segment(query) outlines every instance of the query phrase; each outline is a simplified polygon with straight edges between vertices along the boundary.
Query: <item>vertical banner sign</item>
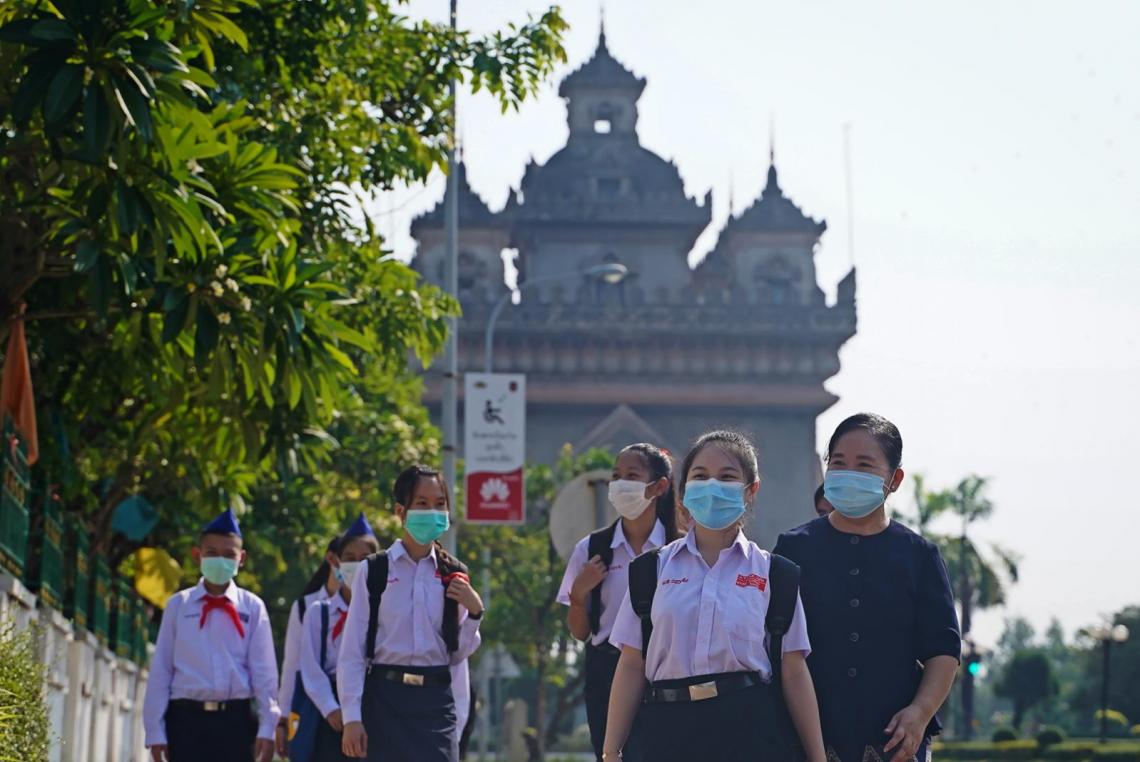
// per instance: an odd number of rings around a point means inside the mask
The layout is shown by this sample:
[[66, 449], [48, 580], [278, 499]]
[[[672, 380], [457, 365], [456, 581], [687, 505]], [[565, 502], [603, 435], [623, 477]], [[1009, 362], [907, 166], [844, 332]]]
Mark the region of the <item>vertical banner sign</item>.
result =
[[510, 374], [465, 373], [465, 435], [464, 450], [466, 473], [466, 521], [477, 524], [522, 524], [525, 519], [525, 495], [524, 472], [525, 450], [525, 374]]

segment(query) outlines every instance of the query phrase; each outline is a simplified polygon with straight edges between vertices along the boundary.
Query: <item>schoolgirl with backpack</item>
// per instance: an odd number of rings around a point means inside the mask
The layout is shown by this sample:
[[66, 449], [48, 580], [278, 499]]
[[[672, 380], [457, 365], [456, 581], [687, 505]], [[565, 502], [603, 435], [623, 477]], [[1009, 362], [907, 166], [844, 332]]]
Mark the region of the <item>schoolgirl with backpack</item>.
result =
[[678, 494], [691, 526], [687, 536], [635, 559], [629, 573], [629, 591], [619, 611], [609, 640], [622, 651], [613, 681], [603, 756], [607, 762], [620, 759], [635, 714], [640, 714], [642, 758], [662, 762], [700, 759], [760, 762], [826, 762], [819, 716], [806, 658], [810, 651], [803, 611], [798, 598], [798, 567], [759, 548], [742, 533], [747, 506], [753, 502], [760, 485], [756, 452], [748, 438], [732, 432], [714, 431], [699, 438], [677, 473]]
[[447, 554], [436, 541], [449, 527], [450, 502], [446, 486], [438, 470], [414, 465], [400, 474], [393, 488], [395, 512], [403, 525], [402, 538], [365, 560], [356, 574], [340, 646], [336, 679], [344, 727], [341, 746], [345, 756], [385, 762], [457, 762], [459, 732], [449, 667], [468, 658], [480, 644], [479, 624], [483, 614], [483, 601], [470, 585], [465, 566]]
[[[658, 548], [678, 538], [677, 522], [672, 479], [672, 464], [668, 453], [652, 444], [639, 443], [626, 446], [616, 457], [608, 493], [609, 500], [619, 517], [615, 522], [582, 538], [572, 551], [557, 597], [558, 602], [568, 607], [568, 626], [574, 637], [585, 642], [585, 699], [589, 731], [596, 759], [601, 760], [611, 685], [621, 651], [608, 641], [619, 607], [628, 589], [628, 573], [631, 562], [643, 552]], [[640, 727], [635, 718], [624, 752], [626, 761], [639, 762], [638, 739]]]

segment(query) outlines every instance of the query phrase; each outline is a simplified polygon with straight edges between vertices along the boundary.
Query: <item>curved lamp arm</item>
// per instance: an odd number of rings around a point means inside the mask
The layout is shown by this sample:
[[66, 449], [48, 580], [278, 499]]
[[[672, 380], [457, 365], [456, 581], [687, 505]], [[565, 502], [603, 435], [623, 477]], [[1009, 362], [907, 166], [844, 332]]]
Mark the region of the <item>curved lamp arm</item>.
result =
[[[526, 288], [546, 282], [565, 279], [577, 276], [596, 277], [611, 285], [621, 282], [629, 273], [628, 268], [619, 263], [608, 263], [590, 267], [585, 269], [544, 275], [527, 280], [517, 286], [517, 291], [521, 294]], [[513, 292], [509, 291], [496, 302], [491, 312], [485, 329], [484, 346], [484, 373], [493, 373], [493, 343], [495, 326], [501, 313], [513, 297]]]

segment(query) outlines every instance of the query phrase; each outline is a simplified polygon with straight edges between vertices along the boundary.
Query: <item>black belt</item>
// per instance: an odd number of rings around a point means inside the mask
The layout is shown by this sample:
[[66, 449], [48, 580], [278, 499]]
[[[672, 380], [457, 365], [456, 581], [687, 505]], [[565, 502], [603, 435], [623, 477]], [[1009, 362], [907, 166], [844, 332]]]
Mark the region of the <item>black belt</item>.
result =
[[645, 701], [653, 703], [664, 702], [683, 702], [698, 701], [717, 697], [719, 695], [736, 691], [763, 684], [759, 674], [754, 672], [741, 672], [724, 675], [698, 677], [677, 681], [660, 681], [651, 685], [645, 696]]
[[447, 670], [435, 673], [425, 674], [403, 671], [398, 668], [384, 667], [376, 667], [381, 679], [413, 686], [424, 686], [445, 687], [451, 685], [451, 674]]
[[168, 703], [168, 708], [179, 708], [208, 713], [242, 711], [247, 713], [251, 712], [251, 699], [234, 699], [223, 701], [200, 701], [189, 699], [171, 699]]
[[595, 645], [591, 643], [587, 643], [587, 649], [592, 649], [606, 655], [613, 657], [619, 657], [622, 651], [608, 641], [604, 641], [601, 645]]

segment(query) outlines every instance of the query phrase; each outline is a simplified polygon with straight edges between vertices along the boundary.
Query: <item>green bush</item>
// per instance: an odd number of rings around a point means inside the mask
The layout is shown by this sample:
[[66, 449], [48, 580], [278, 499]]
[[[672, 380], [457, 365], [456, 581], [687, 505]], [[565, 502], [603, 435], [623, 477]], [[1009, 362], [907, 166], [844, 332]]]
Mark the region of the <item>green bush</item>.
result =
[[995, 729], [991, 737], [994, 744], [1017, 740], [1018, 738], [1017, 731], [1011, 727], [1006, 726]]
[[1140, 724], [1136, 724], [1131, 727], [1130, 735], [1134, 737], [1140, 738]]
[[1094, 717], [1095, 727], [1099, 729], [1103, 714], [1107, 716], [1107, 729], [1109, 737], [1128, 737], [1130, 725], [1128, 719], [1123, 713], [1112, 709], [1108, 709], [1106, 714], [1103, 710], [1096, 710]]
[[1140, 762], [1140, 743], [1115, 741], [1103, 747], [1094, 741], [1064, 741], [1042, 749], [1036, 741], [1027, 739], [1000, 743], [982, 742], [961, 742], [935, 743], [934, 758], [940, 762], [1013, 762], [1017, 761], [1050, 762]]
[[1036, 734], [1036, 741], [1040, 747], [1045, 748], [1061, 743], [1066, 739], [1064, 733], [1061, 729], [1054, 726], [1045, 726]]
[[44, 693], [46, 667], [38, 659], [33, 631], [16, 632], [13, 625], [9, 624], [0, 629], [0, 762], [40, 762], [48, 759], [49, 741], [49, 720]]

